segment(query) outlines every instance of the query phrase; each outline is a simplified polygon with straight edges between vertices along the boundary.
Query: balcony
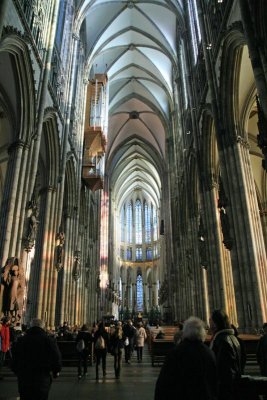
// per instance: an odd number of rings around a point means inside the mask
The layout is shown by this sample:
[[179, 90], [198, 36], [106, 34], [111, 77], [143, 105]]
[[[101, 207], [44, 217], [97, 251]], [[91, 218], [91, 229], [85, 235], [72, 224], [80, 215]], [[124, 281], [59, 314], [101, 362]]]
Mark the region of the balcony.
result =
[[103, 174], [100, 167], [94, 160], [97, 157], [92, 157], [91, 160], [84, 160], [82, 168], [82, 178], [85, 184], [88, 188], [94, 192], [99, 189], [103, 189]]

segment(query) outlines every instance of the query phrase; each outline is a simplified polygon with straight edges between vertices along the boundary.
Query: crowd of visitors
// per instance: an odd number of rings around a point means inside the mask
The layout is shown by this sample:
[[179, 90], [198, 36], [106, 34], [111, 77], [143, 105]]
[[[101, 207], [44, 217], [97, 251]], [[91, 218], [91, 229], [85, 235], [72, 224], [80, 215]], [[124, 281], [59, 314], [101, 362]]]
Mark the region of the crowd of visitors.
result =
[[[58, 377], [62, 365], [61, 356], [57, 342], [64, 341], [73, 341], [77, 355], [77, 371], [79, 380], [87, 375], [88, 357], [94, 357], [96, 381], [100, 376], [100, 366], [102, 366], [102, 376], [106, 377], [106, 357], [109, 352], [114, 358], [114, 374], [116, 379], [120, 378], [124, 353], [125, 363], [130, 364], [135, 349], [138, 363], [142, 363], [143, 349], [149, 331], [143, 325], [142, 321], [138, 321], [135, 327], [131, 319], [124, 322], [117, 321], [107, 327], [102, 320], [94, 324], [93, 329], [85, 324], [80, 329], [76, 326], [70, 328], [66, 321], [56, 330], [47, 329], [43, 321], [38, 319], [33, 319], [29, 328], [22, 326], [11, 326], [9, 317], [3, 317], [0, 324], [0, 380], [2, 376], [1, 371], [7, 357], [11, 367], [18, 380], [18, 388], [21, 400], [26, 399], [32, 399], [47, 400], [52, 380]], [[179, 393], [179, 397], [189, 400], [245, 400], [239, 394], [239, 384], [245, 368], [246, 360], [245, 346], [238, 334], [236, 327], [232, 325], [227, 314], [222, 310], [214, 310], [210, 318], [208, 330], [202, 320], [193, 316], [178, 325], [173, 338], [174, 345], [172, 350], [166, 357], [165, 362], [160, 371], [155, 388], [155, 400], [164, 400], [173, 399], [173, 393]], [[262, 376], [267, 376], [267, 322], [263, 326], [263, 334], [259, 341], [256, 355]], [[164, 332], [159, 325], [155, 328], [155, 339], [164, 339]], [[209, 340], [206, 339], [209, 332]]]

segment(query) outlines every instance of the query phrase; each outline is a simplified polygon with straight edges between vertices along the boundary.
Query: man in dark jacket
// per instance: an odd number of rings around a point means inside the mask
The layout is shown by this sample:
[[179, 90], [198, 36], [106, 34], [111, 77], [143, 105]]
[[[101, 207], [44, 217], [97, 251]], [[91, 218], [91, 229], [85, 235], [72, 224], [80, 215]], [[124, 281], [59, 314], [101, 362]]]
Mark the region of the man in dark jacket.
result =
[[241, 375], [242, 368], [241, 351], [240, 345], [231, 326], [228, 315], [222, 310], [214, 310], [210, 319], [210, 326], [213, 336], [210, 347], [214, 352], [216, 357], [217, 371], [217, 382], [218, 400], [236, 400], [240, 397], [238, 393], [239, 389], [238, 385]]
[[83, 376], [85, 377], [87, 374], [87, 366], [89, 354], [92, 358], [92, 343], [93, 339], [91, 334], [89, 331], [89, 327], [85, 324], [84, 324], [78, 334], [76, 340], [76, 348], [78, 352], [78, 379], [82, 379], [82, 366], [83, 368]]
[[263, 326], [263, 334], [261, 338], [259, 340], [256, 353], [257, 359], [257, 361], [260, 367], [261, 375], [263, 376], [267, 376], [267, 323], [264, 323]]
[[56, 341], [47, 335], [44, 329], [45, 326], [43, 321], [39, 319], [33, 319], [31, 323], [31, 327], [24, 336], [20, 337], [13, 348], [13, 355], [12, 368], [18, 379], [18, 388], [21, 400], [47, 400], [52, 380], [51, 374], [55, 378], [57, 377], [61, 369], [61, 356]]
[[125, 338], [129, 339], [126, 341], [124, 349], [125, 349], [125, 362], [130, 364], [131, 356], [133, 351], [134, 341], [136, 330], [136, 329], [133, 325], [132, 321], [129, 319], [125, 325], [123, 327], [123, 331]]
[[216, 366], [215, 357], [212, 351], [203, 343], [206, 337], [206, 333], [203, 321], [195, 317], [191, 317], [184, 323], [183, 334], [183, 340], [167, 357], [165, 362], [161, 370], [156, 384], [154, 400], [173, 400], [174, 398], [188, 400], [216, 400]]

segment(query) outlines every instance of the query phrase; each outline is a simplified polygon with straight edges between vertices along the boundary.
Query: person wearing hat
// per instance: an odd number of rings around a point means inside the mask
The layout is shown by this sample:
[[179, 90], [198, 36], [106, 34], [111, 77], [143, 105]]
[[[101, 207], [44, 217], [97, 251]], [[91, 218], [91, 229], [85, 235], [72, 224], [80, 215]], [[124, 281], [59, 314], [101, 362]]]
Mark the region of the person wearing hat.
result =
[[31, 322], [31, 328], [27, 331], [25, 335], [19, 338], [12, 349], [12, 370], [17, 375], [18, 381], [18, 389], [21, 400], [47, 400], [52, 380], [58, 376], [61, 369], [61, 355], [54, 337], [48, 336], [45, 330], [45, 325], [43, 321], [39, 319], [33, 319]]
[[2, 368], [4, 365], [6, 357], [7, 352], [9, 352], [10, 348], [10, 318], [8, 317], [4, 317], [1, 322], [0, 325], [0, 341], [1, 345], [0, 350], [1, 348], [0, 357], [0, 378], [2, 381], [3, 377], [2, 372]]

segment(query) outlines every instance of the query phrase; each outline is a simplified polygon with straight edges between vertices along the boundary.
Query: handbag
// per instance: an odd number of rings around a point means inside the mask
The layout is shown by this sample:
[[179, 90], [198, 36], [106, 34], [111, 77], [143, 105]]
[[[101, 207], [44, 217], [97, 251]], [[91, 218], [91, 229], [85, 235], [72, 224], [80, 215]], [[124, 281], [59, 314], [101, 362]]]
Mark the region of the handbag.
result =
[[124, 346], [129, 346], [129, 339], [127, 336], [124, 342]]
[[80, 339], [77, 343], [76, 348], [78, 352], [82, 352], [85, 348], [85, 343], [83, 339]]

